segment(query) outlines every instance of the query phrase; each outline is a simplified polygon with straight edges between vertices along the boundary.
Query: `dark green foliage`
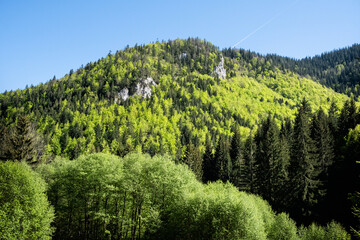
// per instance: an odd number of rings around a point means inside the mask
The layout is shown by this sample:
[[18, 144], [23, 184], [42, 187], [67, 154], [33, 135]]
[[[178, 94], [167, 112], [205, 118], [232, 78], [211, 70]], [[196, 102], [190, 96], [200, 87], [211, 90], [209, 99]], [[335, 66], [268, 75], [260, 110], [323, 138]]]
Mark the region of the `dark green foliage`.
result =
[[17, 120], [16, 124], [8, 128], [2, 127], [2, 135], [1, 150], [0, 159], [4, 160], [21, 161], [25, 161], [29, 163], [36, 161], [35, 158], [39, 158], [42, 153], [42, 140], [40, 139], [31, 123], [26, 116], [20, 116]]
[[202, 168], [203, 172], [203, 182], [206, 183], [210, 181], [215, 181], [217, 180], [216, 163], [213, 152], [212, 153], [212, 148], [210, 140], [207, 138], [205, 146], [205, 151], [203, 155], [203, 164]]
[[315, 154], [316, 148], [313, 139], [311, 139], [311, 131], [310, 124], [311, 110], [306, 100], [303, 100], [302, 104], [299, 108], [294, 125], [293, 140], [291, 148], [291, 159], [289, 175], [291, 182], [291, 190], [289, 193], [292, 199], [290, 200], [292, 204], [292, 214], [296, 220], [302, 218], [306, 221], [309, 221], [314, 207], [318, 201], [321, 193], [319, 190], [320, 182], [318, 177], [319, 173], [317, 168], [318, 164], [318, 160]]
[[45, 192], [45, 182], [25, 164], [11, 161], [8, 161], [4, 163], [0, 163], [0, 239], [50, 239], [54, 229], [50, 226], [54, 218], [54, 212], [47, 199]]
[[329, 168], [332, 164], [334, 159], [334, 139], [329, 127], [330, 125], [328, 118], [321, 108], [317, 113], [317, 114], [313, 116], [312, 123], [311, 135], [315, 145], [316, 150], [315, 152], [318, 163], [318, 167], [321, 173], [320, 179], [324, 182], [328, 177], [329, 171], [328, 173]]
[[326, 53], [310, 58], [306, 58], [299, 60], [291, 59], [286, 57], [282, 57], [274, 55], [267, 55], [265, 58], [276, 66], [283, 70], [287, 69], [303, 76], [309, 76], [315, 80], [326, 86], [334, 89], [335, 91], [348, 94], [349, 96], [352, 94], [356, 96], [360, 96], [360, 81], [359, 83], [360, 75], [360, 69], [359, 65], [360, 53], [360, 44], [355, 44], [350, 47], [345, 48]]
[[232, 170], [233, 168], [231, 159], [230, 154], [230, 145], [228, 139], [225, 135], [220, 135], [216, 148], [214, 157], [216, 164], [217, 179], [219, 179], [223, 181], [224, 182], [229, 181], [231, 178]]
[[286, 142], [281, 140], [279, 130], [272, 117], [269, 115], [267, 119], [263, 123], [255, 136], [255, 141], [257, 145], [255, 158], [257, 167], [255, 172], [256, 176], [256, 192], [265, 198], [276, 210], [280, 210], [282, 200], [285, 199], [286, 193], [286, 189], [288, 178], [289, 152], [286, 145]]
[[257, 181], [255, 172], [257, 171], [256, 166], [255, 156], [256, 152], [256, 145], [254, 141], [252, 136], [249, 136], [246, 141], [245, 146], [244, 153], [244, 157], [245, 163], [244, 170], [245, 180], [244, 178], [245, 186], [245, 191], [252, 193], [256, 192], [255, 187], [256, 181]]
[[245, 162], [244, 160], [242, 143], [241, 139], [240, 130], [238, 125], [234, 125], [236, 126], [233, 129], [233, 135], [231, 139], [230, 152], [230, 156], [232, 164], [232, 170], [230, 178], [231, 183], [233, 183], [240, 190], [245, 190], [246, 188]]
[[202, 171], [203, 161], [202, 156], [198, 147], [196, 147], [191, 143], [187, 145], [187, 147], [183, 161], [195, 174], [198, 180], [202, 180], [203, 176], [203, 169]]

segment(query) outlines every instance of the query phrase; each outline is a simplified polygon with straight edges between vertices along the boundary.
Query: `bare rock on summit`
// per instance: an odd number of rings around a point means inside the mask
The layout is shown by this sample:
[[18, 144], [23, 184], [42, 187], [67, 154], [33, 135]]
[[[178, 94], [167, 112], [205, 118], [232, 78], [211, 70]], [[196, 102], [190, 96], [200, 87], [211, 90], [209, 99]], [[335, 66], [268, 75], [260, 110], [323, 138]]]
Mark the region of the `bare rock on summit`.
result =
[[216, 75], [221, 79], [225, 79], [226, 77], [226, 69], [224, 67], [224, 58], [222, 57], [220, 62], [218, 66], [216, 67], [215, 68], [213, 74]]

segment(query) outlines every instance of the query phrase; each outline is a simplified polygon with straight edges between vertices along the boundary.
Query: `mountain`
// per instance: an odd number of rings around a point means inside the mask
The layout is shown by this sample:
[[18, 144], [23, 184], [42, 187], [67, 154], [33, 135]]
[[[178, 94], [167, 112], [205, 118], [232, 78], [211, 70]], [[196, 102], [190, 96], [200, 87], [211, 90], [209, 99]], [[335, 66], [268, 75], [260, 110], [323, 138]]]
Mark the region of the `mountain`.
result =
[[254, 53], [242, 50], [220, 50], [210, 43], [202, 40], [190, 39], [151, 43], [145, 46], [137, 46], [116, 52], [69, 73], [61, 79], [53, 79], [46, 83], [23, 90], [11, 91], [0, 95], [0, 121], [4, 129], [14, 125], [19, 115], [27, 115], [39, 134], [44, 138], [44, 156], [60, 155], [73, 159], [80, 154], [103, 151], [117, 154], [121, 156], [133, 150], [148, 152], [152, 155], [167, 152], [179, 159], [185, 154], [185, 146], [191, 142], [200, 148], [201, 153], [205, 150], [205, 142], [208, 137], [214, 146], [220, 134], [230, 135], [232, 126], [235, 122], [239, 124], [242, 136], [247, 136], [256, 129], [256, 125], [270, 114], [274, 116], [278, 124], [286, 118], [294, 120], [295, 110], [304, 97], [308, 100], [313, 110], [317, 110], [320, 106], [326, 111], [333, 100], [339, 107], [348, 97], [287, 69], [279, 68], [271, 58], [259, 56]]

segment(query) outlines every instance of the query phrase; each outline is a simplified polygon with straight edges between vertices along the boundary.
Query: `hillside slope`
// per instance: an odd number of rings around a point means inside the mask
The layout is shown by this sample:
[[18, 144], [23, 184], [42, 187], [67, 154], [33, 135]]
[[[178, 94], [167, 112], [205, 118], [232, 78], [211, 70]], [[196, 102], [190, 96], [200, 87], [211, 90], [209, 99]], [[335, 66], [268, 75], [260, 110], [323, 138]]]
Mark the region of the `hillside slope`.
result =
[[321, 108], [327, 110], [333, 100], [340, 106], [348, 97], [323, 86], [288, 70], [281, 70], [270, 60], [256, 55], [234, 50], [229, 54], [228, 50], [220, 51], [210, 43], [197, 39], [187, 39], [151, 44], [124, 49], [69, 73], [61, 79], [54, 79], [46, 83], [23, 90], [8, 92], [0, 95], [0, 122], [5, 130], [16, 123], [16, 119], [21, 115], [27, 115], [39, 133], [44, 139], [44, 156], [60, 155], [73, 159], [82, 153], [109, 152], [122, 156], [131, 151], [137, 150], [152, 154], [169, 152], [178, 160], [185, 154], [187, 145], [192, 142], [204, 153], [206, 138], [211, 140], [214, 147], [220, 134], [231, 135], [231, 127], [238, 122], [242, 136], [247, 136], [261, 119], [273, 114], [278, 123], [286, 118], [293, 119], [297, 107], [304, 97], [308, 100], [313, 110]]
[[355, 44], [350, 47], [336, 50], [309, 58], [309, 57], [299, 60], [273, 55], [267, 55], [265, 59], [271, 60], [273, 64], [282, 69], [286, 69], [299, 74], [302, 76], [306, 76], [324, 85], [333, 89], [338, 92], [347, 94], [348, 96], [353, 95], [356, 97], [360, 96], [360, 44]]

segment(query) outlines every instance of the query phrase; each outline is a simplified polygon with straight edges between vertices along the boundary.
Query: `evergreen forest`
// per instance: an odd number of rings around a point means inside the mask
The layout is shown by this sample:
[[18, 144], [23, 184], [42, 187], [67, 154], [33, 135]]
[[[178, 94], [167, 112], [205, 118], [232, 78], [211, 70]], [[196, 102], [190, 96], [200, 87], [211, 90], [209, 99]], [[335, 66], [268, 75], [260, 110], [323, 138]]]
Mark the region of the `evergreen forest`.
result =
[[360, 71], [360, 48], [358, 44], [310, 58], [298, 60], [274, 55], [262, 55], [243, 49], [219, 49], [209, 42], [196, 38], [178, 39], [125, 48], [72, 71], [61, 78], [54, 77], [46, 83], [0, 94], [0, 239], [325, 239], [355, 239], [360, 237]]

